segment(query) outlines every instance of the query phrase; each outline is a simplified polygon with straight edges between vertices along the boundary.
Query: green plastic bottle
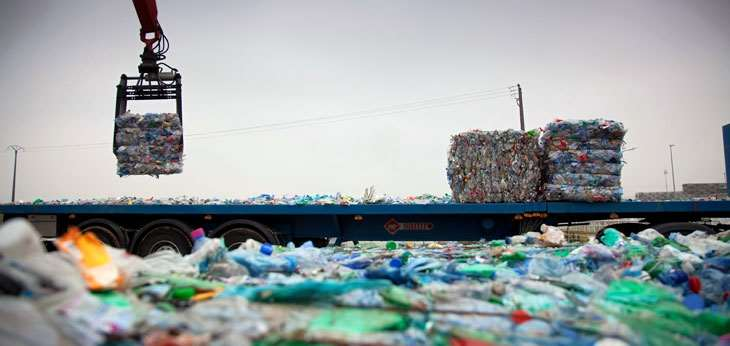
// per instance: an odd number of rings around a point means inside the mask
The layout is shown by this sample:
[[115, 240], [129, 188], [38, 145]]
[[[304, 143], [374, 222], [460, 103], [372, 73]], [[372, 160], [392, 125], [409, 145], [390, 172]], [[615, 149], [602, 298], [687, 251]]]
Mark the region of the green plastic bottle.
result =
[[171, 292], [171, 298], [175, 300], [190, 300], [196, 293], [195, 289], [192, 287], [175, 287]]

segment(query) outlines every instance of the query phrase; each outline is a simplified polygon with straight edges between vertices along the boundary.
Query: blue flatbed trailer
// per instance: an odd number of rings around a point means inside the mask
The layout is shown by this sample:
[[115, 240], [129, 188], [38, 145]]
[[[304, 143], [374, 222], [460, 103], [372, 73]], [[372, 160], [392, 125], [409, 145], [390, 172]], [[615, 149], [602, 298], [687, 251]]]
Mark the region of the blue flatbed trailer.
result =
[[[636, 219], [641, 221], [613, 226], [626, 233], [652, 227], [660, 231], [693, 230], [715, 231], [725, 229], [727, 225], [706, 225], [701, 222], [709, 218], [730, 218], [730, 200], [594, 203], [556, 202], [468, 204], [393, 204], [315, 205], [172, 205], [153, 204], [131, 205], [0, 205], [0, 222], [16, 217], [24, 217], [34, 223], [44, 237], [53, 238], [63, 233], [71, 225], [93, 232], [104, 242], [143, 255], [165, 248], [171, 248], [183, 253], [189, 252], [192, 245], [188, 232], [202, 226], [210, 236], [225, 238], [227, 244], [232, 247], [250, 238], [263, 242], [283, 243], [305, 239], [315, 239], [321, 244], [336, 238], [337, 242], [367, 240], [465, 240], [498, 239], [539, 228], [541, 224], [555, 225], [593, 220]], [[730, 168], [730, 124], [723, 127], [726, 168]]]
[[51, 238], [61, 234], [72, 224], [95, 233], [106, 242], [142, 255], [167, 247], [188, 253], [191, 243], [188, 234], [192, 228], [203, 227], [211, 236], [224, 237], [229, 245], [237, 244], [248, 238], [274, 243], [283, 243], [299, 239], [329, 239], [336, 238], [338, 242], [366, 240], [462, 240], [501, 239], [518, 233], [537, 229], [542, 223], [553, 225], [585, 221], [632, 218], [642, 219], [641, 227], [660, 228], [664, 225], [702, 221], [708, 218], [730, 218], [730, 201], [690, 201], [594, 203], [548, 202], [524, 203], [396, 205], [392, 204], [346, 205], [87, 205], [0, 205], [2, 218], [25, 217], [36, 223], [43, 236]]

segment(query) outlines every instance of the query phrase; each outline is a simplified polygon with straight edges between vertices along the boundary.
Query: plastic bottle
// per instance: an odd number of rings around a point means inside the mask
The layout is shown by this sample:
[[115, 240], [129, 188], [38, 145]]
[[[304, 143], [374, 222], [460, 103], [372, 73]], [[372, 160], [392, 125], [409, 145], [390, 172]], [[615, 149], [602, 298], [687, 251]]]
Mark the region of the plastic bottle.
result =
[[670, 286], [675, 287], [679, 286], [688, 281], [688, 275], [684, 272], [680, 270], [674, 269], [670, 269], [659, 274], [657, 278], [661, 282], [666, 285]]
[[393, 241], [388, 241], [386, 244], [386, 249], [392, 251], [396, 249], [397, 248], [397, 244]]
[[307, 241], [299, 247], [282, 253], [281, 255], [294, 261], [299, 272], [304, 273], [312, 271], [316, 271], [325, 266], [326, 266], [328, 261], [323, 254], [321, 249], [315, 247], [311, 241]]
[[194, 288], [192, 287], [179, 287], [173, 289], [170, 294], [171, 294], [171, 298], [172, 298], [176, 300], [189, 300], [194, 296], [196, 292]]
[[365, 273], [365, 277], [369, 279], [386, 279], [390, 281], [395, 284], [402, 284], [406, 283], [407, 279], [402, 273], [400, 268], [395, 268], [387, 266], [381, 266], [374, 268], [368, 268]]
[[254, 252], [259, 251], [260, 251], [263, 244], [253, 239], [248, 238], [244, 243], [242, 243], [239, 247], [239, 248]]
[[699, 278], [701, 281], [701, 294], [706, 300], [710, 300], [718, 304], [724, 303], [727, 299], [726, 292], [730, 291], [730, 275], [726, 275], [722, 272], [713, 268], [709, 268], [701, 271]]
[[500, 261], [504, 261], [510, 263], [508, 264], [512, 264], [523, 261], [528, 258], [527, 257], [523, 252], [519, 251], [511, 251], [509, 252], [504, 252], [499, 258]]
[[191, 254], [185, 257], [188, 262], [194, 265], [197, 265], [199, 272], [203, 273], [207, 272], [210, 266], [225, 259], [227, 250], [222, 238], [209, 238], [205, 236], [205, 232], [201, 227], [191, 232], [191, 236], [194, 241], [193, 249]]
[[269, 272], [292, 273], [297, 267], [297, 260], [290, 256], [269, 256], [256, 252], [250, 252], [242, 249], [238, 249], [228, 253], [228, 256], [237, 263], [245, 267], [249, 272], [251, 276], [259, 277]]
[[609, 247], [619, 246], [623, 244], [623, 235], [619, 231], [614, 228], [606, 228], [603, 233], [600, 237], [600, 242]]
[[362, 269], [366, 268], [372, 264], [372, 260], [369, 258], [365, 256], [357, 256], [344, 261], [342, 263], [343, 266], [353, 269]]
[[550, 256], [534, 256], [530, 261], [528, 267], [528, 274], [535, 275], [541, 277], [560, 277], [570, 272], [563, 262], [558, 258]]
[[196, 252], [197, 251], [210, 239], [206, 237], [206, 236], [203, 228], [197, 228], [191, 232], [191, 239], [192, 237], [194, 243], [193, 244], [192, 252]]

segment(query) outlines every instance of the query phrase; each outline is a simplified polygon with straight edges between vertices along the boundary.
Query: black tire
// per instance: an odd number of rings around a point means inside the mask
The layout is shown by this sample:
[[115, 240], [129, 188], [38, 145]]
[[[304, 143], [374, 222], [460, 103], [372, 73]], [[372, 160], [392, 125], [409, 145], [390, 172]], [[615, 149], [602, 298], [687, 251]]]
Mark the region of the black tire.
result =
[[122, 231], [120, 226], [110, 220], [98, 218], [99, 219], [92, 219], [81, 222], [78, 226], [82, 233], [91, 232], [95, 234], [99, 240], [106, 244], [116, 248], [126, 249], [127, 245], [127, 240]]
[[226, 245], [229, 249], [233, 249], [237, 247], [248, 239], [253, 239], [261, 243], [280, 244], [274, 232], [266, 226], [260, 223], [250, 220], [240, 219], [226, 222], [214, 230], [211, 234], [212, 237], [223, 237]]
[[701, 231], [710, 234], [716, 233], [714, 229], [703, 224], [698, 223], [684, 222], [669, 222], [671, 223], [666, 223], [654, 225], [651, 227], [663, 235], [667, 236], [673, 233], [677, 232], [681, 234], [686, 235], [691, 233], [695, 231]]
[[155, 252], [163, 250], [172, 250], [184, 255], [191, 253], [193, 244], [190, 235], [190, 227], [184, 223], [177, 220], [165, 219], [151, 222], [143, 227], [140, 231], [138, 238], [135, 242], [134, 253], [143, 257]]

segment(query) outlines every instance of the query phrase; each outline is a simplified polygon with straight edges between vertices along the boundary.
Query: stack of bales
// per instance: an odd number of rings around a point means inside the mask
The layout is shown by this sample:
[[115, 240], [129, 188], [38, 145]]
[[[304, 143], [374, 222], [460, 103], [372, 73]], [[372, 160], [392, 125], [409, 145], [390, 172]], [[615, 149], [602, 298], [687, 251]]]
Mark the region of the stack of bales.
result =
[[556, 121], [547, 125], [541, 139], [541, 144], [545, 152], [545, 199], [552, 201], [619, 202], [623, 192], [620, 181], [622, 165], [622, 151], [623, 139], [626, 132], [622, 123], [610, 120], [596, 119], [592, 120], [566, 121]]

